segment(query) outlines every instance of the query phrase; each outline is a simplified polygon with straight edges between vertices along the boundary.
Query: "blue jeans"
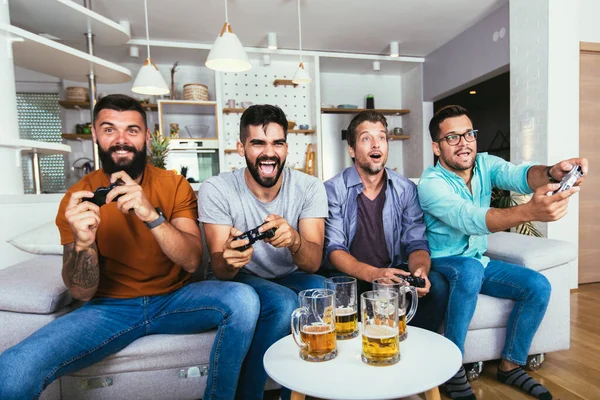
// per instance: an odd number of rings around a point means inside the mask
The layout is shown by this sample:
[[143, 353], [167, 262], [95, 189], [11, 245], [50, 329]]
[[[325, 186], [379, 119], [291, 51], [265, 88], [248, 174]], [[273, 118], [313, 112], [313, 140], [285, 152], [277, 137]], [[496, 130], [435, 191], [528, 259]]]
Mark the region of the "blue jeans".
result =
[[[428, 294], [418, 299], [418, 305], [417, 310], [414, 316], [408, 324], [409, 325], [425, 329], [434, 332], [438, 332], [446, 312], [449, 294], [449, 286], [445, 276], [436, 271], [430, 270], [428, 275], [431, 285], [430, 290]], [[366, 291], [372, 290], [372, 283], [365, 281], [357, 280], [358, 300], [360, 304], [360, 295]], [[321, 267], [320, 273], [327, 277], [338, 276], [347, 276], [347, 274], [337, 270], [326, 270]], [[408, 268], [403, 266], [396, 267], [408, 271]]]
[[55, 379], [92, 365], [122, 349], [135, 340], [144, 336], [154, 334], [193, 334], [217, 328], [218, 332], [212, 348], [207, 385], [203, 399], [233, 399], [242, 363], [250, 346], [258, 316], [260, 306], [258, 297], [252, 288], [236, 282], [205, 281], [189, 284], [174, 292], [165, 295], [149, 296], [127, 299], [103, 298], [92, 299], [80, 308], [53, 321], [0, 355], [0, 399], [37, 399], [43, 390]]
[[[321, 275], [310, 274], [297, 270], [286, 276], [274, 279], [266, 279], [241, 272], [236, 275], [235, 280], [252, 286], [260, 298], [260, 314], [250, 349], [242, 368], [236, 398], [245, 400], [256, 399], [262, 399], [267, 378], [263, 363], [263, 357], [268, 348], [277, 341], [290, 333], [291, 317], [293, 310], [299, 307], [298, 293], [302, 290], [316, 288], [324, 288], [324, 279]], [[283, 397], [287, 397], [284, 392]]]
[[505, 344], [501, 354], [503, 359], [519, 365], [525, 365], [531, 343], [545, 313], [550, 298], [551, 286], [547, 279], [538, 272], [525, 267], [491, 259], [486, 268], [477, 260], [470, 257], [452, 256], [432, 259], [432, 268], [445, 276], [449, 282], [450, 292], [445, 321], [445, 336], [459, 347], [464, 355], [464, 343], [470, 322], [474, 314], [479, 293], [495, 297], [514, 300], [515, 302], [507, 323]]

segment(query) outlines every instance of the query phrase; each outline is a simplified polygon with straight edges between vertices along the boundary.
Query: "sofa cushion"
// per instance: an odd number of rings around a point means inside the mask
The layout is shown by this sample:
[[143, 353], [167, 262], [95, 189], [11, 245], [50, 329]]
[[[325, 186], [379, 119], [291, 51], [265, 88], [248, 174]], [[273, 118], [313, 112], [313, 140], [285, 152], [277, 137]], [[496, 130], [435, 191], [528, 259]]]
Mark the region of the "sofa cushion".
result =
[[572, 261], [577, 257], [577, 250], [575, 246], [568, 242], [557, 240], [527, 236], [515, 233], [503, 232], [498, 232], [488, 236], [488, 248], [486, 255], [490, 258], [528, 267], [537, 271], [540, 271]]
[[63, 255], [63, 246], [61, 245], [60, 234], [58, 229], [54, 221], [51, 221], [44, 224], [31, 230], [21, 234], [7, 241], [10, 244], [23, 251], [34, 254], [47, 255]]
[[505, 328], [510, 314], [514, 305], [514, 301], [506, 299], [497, 298], [481, 294], [478, 297], [476, 308], [474, 315], [469, 326], [469, 330], [492, 328]]
[[62, 261], [62, 256], [51, 256], [47, 255], [33, 258], [7, 268], [0, 271], [0, 310], [26, 313], [51, 314], [71, 303], [72, 299], [70, 293], [63, 283], [61, 275]]

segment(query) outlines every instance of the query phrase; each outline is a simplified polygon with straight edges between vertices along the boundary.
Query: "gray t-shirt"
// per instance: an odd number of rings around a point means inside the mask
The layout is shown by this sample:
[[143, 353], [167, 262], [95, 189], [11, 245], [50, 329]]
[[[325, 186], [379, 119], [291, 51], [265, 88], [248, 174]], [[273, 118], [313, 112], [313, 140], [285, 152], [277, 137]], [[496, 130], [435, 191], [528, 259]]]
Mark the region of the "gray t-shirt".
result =
[[[284, 168], [282, 173], [283, 181], [280, 191], [275, 199], [267, 204], [259, 201], [249, 189], [245, 181], [244, 172], [246, 167], [232, 172], [222, 173], [203, 182], [199, 190], [199, 220], [204, 223], [233, 226], [243, 232], [259, 226], [269, 214], [276, 214], [285, 219], [294, 229], [298, 230], [299, 220], [305, 218], [326, 218], [328, 214], [328, 204], [326, 192], [323, 183], [317, 178], [289, 168]], [[264, 278], [275, 278], [284, 276], [298, 269], [288, 248], [276, 248], [262, 241], [258, 241], [253, 245], [254, 251], [251, 261], [242, 270]]]

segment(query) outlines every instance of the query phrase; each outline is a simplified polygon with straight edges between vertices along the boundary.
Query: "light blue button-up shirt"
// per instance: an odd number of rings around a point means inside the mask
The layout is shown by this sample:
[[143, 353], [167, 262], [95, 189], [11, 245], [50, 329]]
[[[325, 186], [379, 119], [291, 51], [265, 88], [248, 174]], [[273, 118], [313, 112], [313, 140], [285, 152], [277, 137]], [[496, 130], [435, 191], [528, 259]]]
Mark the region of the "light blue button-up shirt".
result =
[[492, 187], [525, 194], [532, 193], [527, 181], [527, 174], [531, 165], [515, 165], [495, 156], [480, 152], [476, 157], [470, 191], [463, 179], [453, 172], [446, 169], [439, 163], [425, 170], [418, 184], [418, 195], [424, 213], [428, 239], [432, 258], [451, 256], [469, 256], [480, 260], [485, 267], [490, 259], [483, 255], [487, 249], [487, 235], [491, 233], [486, 225], [486, 214], [490, 207]]
[[[407, 262], [409, 254], [416, 250], [429, 250], [425, 233], [425, 225], [423, 219], [423, 213], [419, 205], [415, 183], [391, 170], [386, 168], [387, 179], [386, 198], [383, 210], [383, 224], [385, 240], [392, 266]], [[324, 265], [330, 269], [334, 268], [329, 262], [329, 255], [335, 250], [342, 250], [348, 252], [356, 234], [358, 213], [357, 199], [365, 188], [354, 165], [325, 182], [329, 207], [329, 214], [325, 224], [325, 240]]]

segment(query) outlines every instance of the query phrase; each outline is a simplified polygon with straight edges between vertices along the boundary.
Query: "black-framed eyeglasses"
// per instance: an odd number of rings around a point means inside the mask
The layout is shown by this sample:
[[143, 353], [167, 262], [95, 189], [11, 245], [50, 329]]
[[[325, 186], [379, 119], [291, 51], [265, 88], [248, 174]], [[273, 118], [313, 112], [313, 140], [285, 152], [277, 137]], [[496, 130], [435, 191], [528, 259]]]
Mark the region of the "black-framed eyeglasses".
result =
[[474, 142], [477, 138], [478, 130], [472, 130], [461, 134], [451, 134], [447, 135], [436, 141], [438, 143], [445, 139], [449, 145], [454, 146], [459, 144], [463, 136], [466, 142]]

